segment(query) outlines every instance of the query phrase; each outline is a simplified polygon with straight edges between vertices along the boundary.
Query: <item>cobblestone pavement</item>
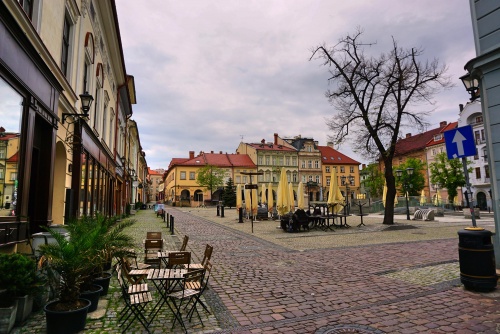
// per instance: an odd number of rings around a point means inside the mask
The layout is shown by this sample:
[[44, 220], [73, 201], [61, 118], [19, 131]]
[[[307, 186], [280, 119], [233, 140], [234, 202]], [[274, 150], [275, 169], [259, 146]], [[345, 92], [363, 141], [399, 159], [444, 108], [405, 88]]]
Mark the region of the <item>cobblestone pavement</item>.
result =
[[[395, 225], [390, 227], [382, 225], [382, 216], [369, 215], [363, 220], [366, 225], [358, 228], [359, 217], [348, 217], [351, 228], [332, 231], [314, 231], [289, 234], [279, 229], [277, 221], [266, 221], [238, 223], [235, 209], [225, 209], [225, 218], [217, 217], [215, 208], [167, 208], [175, 220], [175, 235], [169, 235], [164, 223], [149, 210], [138, 211], [135, 218], [137, 222], [129, 232], [135, 236], [139, 251], [146, 231], [163, 230], [169, 249], [177, 249], [184, 234], [189, 236], [188, 250], [192, 251], [197, 262], [200, 258], [207, 243], [214, 246], [212, 261], [214, 267], [209, 290], [205, 297], [212, 314], [208, 315], [200, 309], [204, 327], [194, 318], [188, 325], [188, 333], [316, 333], [320, 334], [351, 333], [500, 333], [500, 289], [485, 294], [464, 290], [459, 280], [457, 231], [471, 224], [468, 220], [452, 217], [438, 217], [435, 222], [408, 221], [402, 216], [397, 216]], [[122, 307], [116, 283], [113, 279], [110, 293], [103, 301], [102, 317], [89, 318], [86, 333], [117, 333], [116, 318]], [[22, 327], [14, 329], [14, 333], [44, 333], [44, 312], [36, 312]], [[150, 325], [153, 333], [170, 332], [172, 316], [165, 312]], [[478, 224], [494, 232], [493, 219], [478, 220]], [[141, 326], [134, 326], [130, 332], [143, 333]], [[175, 333], [182, 332], [179, 325], [174, 328]]]

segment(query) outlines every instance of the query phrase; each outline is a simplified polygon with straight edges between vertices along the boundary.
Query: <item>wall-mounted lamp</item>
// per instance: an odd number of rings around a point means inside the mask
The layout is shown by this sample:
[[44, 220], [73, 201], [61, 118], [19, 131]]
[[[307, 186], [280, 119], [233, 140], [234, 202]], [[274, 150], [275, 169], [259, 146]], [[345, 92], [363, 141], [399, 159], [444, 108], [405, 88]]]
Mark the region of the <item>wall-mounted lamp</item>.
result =
[[468, 73], [459, 78], [462, 80], [462, 81], [467, 91], [471, 96], [470, 100], [473, 101], [477, 98], [479, 97], [479, 82], [477, 78], [473, 78], [470, 74], [471, 73]]
[[[63, 113], [62, 116], [62, 124], [64, 124], [67, 117], [72, 116], [70, 117], [77, 118], [86, 118], [89, 116], [88, 113], [90, 109], [92, 103], [94, 99], [92, 95], [88, 94], [88, 92], [83, 93], [85, 94], [80, 94], [81, 106], [81, 108], [82, 114], [67, 113]], [[73, 122], [65, 122], [69, 124], [75, 123]]]
[[68, 172], [71, 173], [72, 171], [72, 166], [71, 162], [68, 166]]

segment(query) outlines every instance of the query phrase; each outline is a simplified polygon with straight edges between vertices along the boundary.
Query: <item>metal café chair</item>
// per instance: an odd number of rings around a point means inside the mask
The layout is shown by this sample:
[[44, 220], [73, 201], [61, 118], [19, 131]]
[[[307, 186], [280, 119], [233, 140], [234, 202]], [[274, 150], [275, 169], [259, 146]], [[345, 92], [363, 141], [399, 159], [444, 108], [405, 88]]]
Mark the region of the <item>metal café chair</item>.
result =
[[144, 262], [147, 264], [154, 265], [160, 267], [160, 259], [158, 256], [158, 252], [162, 251], [163, 247], [163, 240], [161, 239], [146, 239], [144, 245]]
[[195, 306], [199, 303], [209, 315], [211, 313], [210, 312], [207, 307], [200, 298], [201, 297], [208, 286], [208, 282], [211, 274], [212, 269], [212, 265], [210, 261], [207, 261], [204, 267], [204, 274], [202, 280], [201, 280], [199, 289], [193, 288], [199, 291], [199, 294], [193, 296], [195, 300], [191, 308], [188, 312], [189, 319], [190, 321], [195, 310], [196, 311], [201, 322], [202, 322], [201, 318]]
[[195, 269], [202, 269], [204, 268], [206, 263], [210, 260], [213, 252], [213, 246], [207, 244], [204, 252], [204, 256], [201, 262], [202, 263], [196, 263], [190, 264], [189, 268], [190, 270]]

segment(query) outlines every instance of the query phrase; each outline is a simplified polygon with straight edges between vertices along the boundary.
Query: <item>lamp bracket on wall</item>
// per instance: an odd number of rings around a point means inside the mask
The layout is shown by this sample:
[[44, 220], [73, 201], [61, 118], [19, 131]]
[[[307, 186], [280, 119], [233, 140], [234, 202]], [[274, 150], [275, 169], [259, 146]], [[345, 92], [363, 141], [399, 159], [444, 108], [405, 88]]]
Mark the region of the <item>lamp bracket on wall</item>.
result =
[[[80, 94], [81, 105], [81, 109], [82, 113], [81, 114], [71, 113], [63, 113], [62, 116], [62, 124], [66, 123], [69, 124], [75, 123], [77, 119], [84, 118], [88, 118], [89, 114], [88, 113], [94, 99], [92, 95], [88, 94], [88, 92], [83, 93], [85, 94]], [[70, 122], [66, 121], [67, 116], [68, 117], [72, 117], [74, 121]]]

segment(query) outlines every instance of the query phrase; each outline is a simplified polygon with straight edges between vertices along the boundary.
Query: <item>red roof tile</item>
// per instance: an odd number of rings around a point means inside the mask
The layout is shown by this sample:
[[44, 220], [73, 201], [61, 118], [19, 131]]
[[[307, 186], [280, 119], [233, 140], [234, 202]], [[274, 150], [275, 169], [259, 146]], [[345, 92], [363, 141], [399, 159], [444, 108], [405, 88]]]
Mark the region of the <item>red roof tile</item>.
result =
[[322, 158], [322, 164], [326, 165], [330, 165], [349, 164], [357, 165], [361, 164], [357, 161], [343, 154], [329, 146], [318, 146], [319, 151], [320, 150]]
[[7, 160], [8, 163], [17, 162], [18, 162], [19, 158], [18, 152], [15, 153], [15, 154], [8, 159]]
[[401, 139], [396, 143], [395, 152], [395, 156], [404, 155], [414, 151], [423, 150], [431, 139], [433, 139], [434, 135], [439, 134], [443, 129], [447, 127], [447, 125], [442, 126], [419, 134], [413, 135], [410, 137]]
[[169, 166], [169, 169], [176, 165], [189, 166], [198, 166], [211, 165], [219, 167], [241, 167], [256, 168], [256, 166], [247, 154], [238, 154], [216, 153], [203, 153], [191, 159], [173, 158]]
[[[440, 140], [434, 141], [435, 136], [432, 137], [426, 145], [426, 147], [432, 146], [444, 143], [445, 140], [443, 135]], [[453, 122], [449, 124], [441, 129], [440, 133], [444, 133], [446, 131], [451, 130], [457, 127], [458, 126], [458, 122]]]

